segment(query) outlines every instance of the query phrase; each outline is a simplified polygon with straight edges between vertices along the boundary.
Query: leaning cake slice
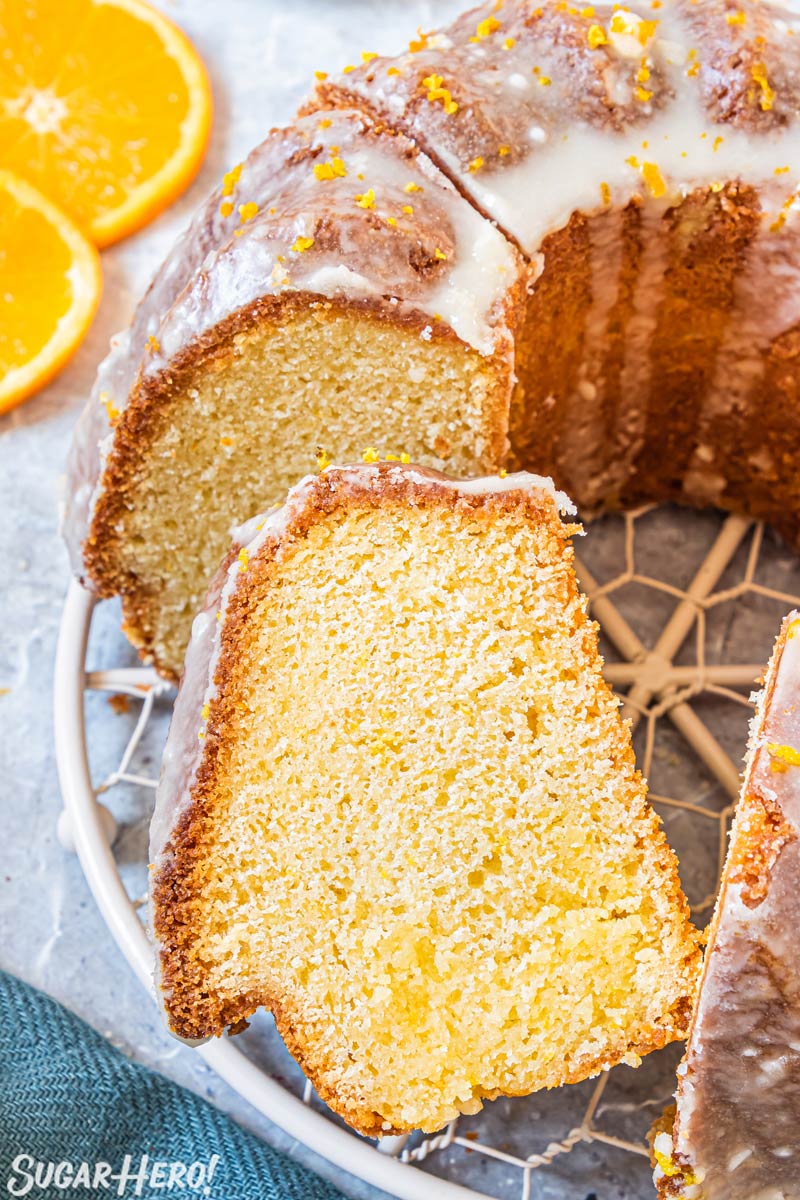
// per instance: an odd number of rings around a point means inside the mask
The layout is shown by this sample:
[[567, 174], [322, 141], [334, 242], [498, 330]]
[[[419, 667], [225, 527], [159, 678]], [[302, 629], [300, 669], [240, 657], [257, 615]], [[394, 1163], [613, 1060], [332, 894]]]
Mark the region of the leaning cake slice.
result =
[[800, 613], [792, 612], [783, 623], [752, 724], [749, 757], [708, 944], [702, 982], [686, 1055], [678, 1071], [677, 1118], [668, 1115], [657, 1124], [652, 1135], [658, 1196], [703, 1200], [796, 1200], [800, 1195], [800, 960], [797, 943], [800, 924]]
[[577, 529], [559, 517], [574, 510], [548, 480], [525, 474], [460, 483], [421, 468], [386, 462], [326, 470], [294, 487], [284, 508], [244, 526], [197, 619], [169, 738], [152, 831], [152, 912], [162, 999], [171, 1030], [193, 1040], [220, 1034], [266, 1005], [286, 1042], [328, 1105], [364, 1134], [437, 1129], [460, 1112], [476, 1112], [484, 1099], [577, 1081], [685, 1035], [699, 967], [698, 943], [670, 852], [634, 764], [629, 735], [601, 673], [596, 634], [575, 583], [569, 537]]

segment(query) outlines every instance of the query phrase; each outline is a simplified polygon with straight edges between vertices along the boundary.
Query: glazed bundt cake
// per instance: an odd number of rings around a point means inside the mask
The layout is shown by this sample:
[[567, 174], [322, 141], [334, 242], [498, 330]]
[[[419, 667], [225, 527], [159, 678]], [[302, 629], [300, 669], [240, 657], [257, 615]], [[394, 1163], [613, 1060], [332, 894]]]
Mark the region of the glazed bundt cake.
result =
[[286, 1043], [330, 1106], [364, 1134], [438, 1128], [459, 1112], [477, 1112], [483, 1099], [576, 1081], [685, 1035], [701, 957], [672, 856], [634, 764], [629, 731], [601, 674], [596, 633], [575, 584], [563, 511], [574, 511], [548, 480], [523, 474], [459, 483], [435, 472], [385, 462], [323, 471], [294, 487], [284, 507], [243, 527], [197, 618], [168, 741], [152, 830], [151, 908], [163, 1002], [171, 1029], [185, 1038], [204, 1038], [238, 1026], [260, 1005], [271, 1008]]
[[517, 253], [403, 136], [371, 130], [357, 114], [331, 113], [273, 133], [215, 193], [173, 250], [138, 309], [131, 330], [120, 338], [100, 370], [92, 397], [76, 432], [70, 458], [66, 532], [77, 570], [103, 595], [122, 594], [125, 626], [133, 642], [174, 678], [179, 675], [192, 619], [230, 540], [231, 526], [279, 497], [335, 445], [337, 454], [356, 458], [380, 434], [382, 443], [435, 463], [450, 462], [463, 471], [490, 468], [502, 459], [513, 368], [513, 337], [524, 275]]
[[322, 453], [343, 460], [374, 444], [408, 451], [415, 460], [465, 473], [517, 466], [554, 476], [586, 511], [659, 499], [717, 505], [769, 519], [795, 546], [800, 542], [800, 262], [795, 165], [800, 159], [800, 16], [757, 0], [673, 0], [630, 7], [509, 0], [474, 10], [437, 35], [418, 34], [407, 53], [391, 60], [371, 55], [336, 79], [321, 79], [311, 115], [269, 139], [226, 178], [174, 251], [101, 371], [72, 451], [66, 528], [76, 572], [101, 595], [121, 594], [129, 637], [167, 674], [178, 674], [193, 612], [227, 543], [230, 525], [280, 495]]
[[701, 986], [685, 1058], [678, 1071], [677, 1118], [668, 1117], [653, 1130], [658, 1196], [702, 1200], [793, 1200], [800, 1195], [800, 1145], [797, 1138], [800, 1113], [800, 961], [796, 920], [800, 922], [800, 613], [794, 612], [783, 623], [752, 726], [749, 759], [735, 817], [719, 896], [711, 927]]
[[375, 57], [317, 85], [319, 103], [353, 105], [407, 133], [478, 207], [518, 243], [535, 270], [524, 324], [516, 339], [517, 385], [508, 419], [512, 462], [553, 475], [583, 509], [661, 499], [747, 510], [774, 523], [797, 543], [800, 480], [792, 465], [800, 452], [800, 245], [795, 218], [800, 147], [800, 15], [761, 0], [674, 0], [636, 5], [506, 2], [475, 8], [438, 34], [417, 36], [405, 55], [390, 59]]

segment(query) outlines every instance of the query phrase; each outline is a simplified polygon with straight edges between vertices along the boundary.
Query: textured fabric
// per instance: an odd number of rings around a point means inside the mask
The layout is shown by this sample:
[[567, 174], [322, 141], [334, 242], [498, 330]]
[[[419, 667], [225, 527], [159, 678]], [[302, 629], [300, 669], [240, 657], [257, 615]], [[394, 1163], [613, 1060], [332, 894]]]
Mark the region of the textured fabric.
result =
[[336, 1189], [249, 1134], [199, 1097], [124, 1057], [89, 1026], [48, 997], [0, 971], [0, 1195], [28, 1195], [34, 1200], [100, 1200], [104, 1197], [211, 1197], [220, 1200], [344, 1200]]

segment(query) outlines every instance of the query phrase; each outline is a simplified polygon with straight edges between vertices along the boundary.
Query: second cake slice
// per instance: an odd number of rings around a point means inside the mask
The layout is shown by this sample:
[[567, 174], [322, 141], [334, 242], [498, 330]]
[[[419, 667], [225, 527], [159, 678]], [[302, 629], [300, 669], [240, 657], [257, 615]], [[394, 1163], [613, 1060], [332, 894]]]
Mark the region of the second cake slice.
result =
[[153, 828], [152, 902], [163, 1000], [171, 1029], [191, 1039], [218, 1034], [264, 1005], [273, 1010], [281, 1033], [326, 1102], [364, 1134], [438, 1128], [460, 1112], [476, 1112], [483, 1099], [576, 1081], [685, 1035], [700, 956], [673, 859], [634, 765], [629, 735], [601, 673], [596, 634], [572, 574], [568, 501], [547, 481], [528, 474], [461, 483], [414, 467], [383, 463], [326, 471], [294, 488], [284, 508], [245, 527], [197, 620], [170, 735]]

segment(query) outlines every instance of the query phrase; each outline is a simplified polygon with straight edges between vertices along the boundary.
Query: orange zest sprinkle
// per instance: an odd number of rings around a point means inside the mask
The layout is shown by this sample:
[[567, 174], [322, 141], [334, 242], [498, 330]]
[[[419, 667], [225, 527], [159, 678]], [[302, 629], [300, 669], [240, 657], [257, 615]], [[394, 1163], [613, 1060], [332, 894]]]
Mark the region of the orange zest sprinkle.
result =
[[587, 35], [587, 40], [590, 48], [593, 50], [607, 44], [608, 40], [606, 33], [602, 26], [598, 24], [594, 24], [590, 26]]
[[735, 26], [744, 26], [746, 22], [746, 16], [745, 12], [741, 10], [727, 13], [725, 18], [728, 25]]
[[110, 425], [115, 425], [121, 414], [119, 409], [114, 404], [112, 398], [109, 393], [105, 391], [101, 391], [99, 397], [100, 402], [105, 408]]
[[413, 215], [414, 210], [412, 205], [403, 205], [402, 208], [402, 212], [409, 215]]
[[151, 353], [158, 353], [160, 350], [160, 345], [157, 339], [152, 335], [150, 335], [147, 340], [146, 347]]
[[400, 69], [394, 66], [392, 66], [387, 69], [386, 76], [400, 76], [402, 72], [401, 73]]
[[719, 135], [714, 139], [713, 145], [713, 149], [716, 153], [724, 140], [723, 136]]
[[791, 167], [787, 166], [782, 166], [784, 167], [779, 167], [775, 168], [775, 174], [778, 175], [789, 173]]
[[361, 59], [364, 64], [368, 63], [378, 57], [377, 52], [373, 52], [361, 51]]
[[660, 198], [666, 193], [666, 185], [657, 164], [647, 162], [642, 164], [641, 171], [645, 182], [654, 198]]
[[245, 548], [241, 548], [238, 555], [238, 561], [240, 565], [240, 570], [245, 572], [248, 568], [249, 562], [249, 554]]
[[251, 201], [241, 205], [239, 205], [238, 210], [240, 218], [243, 223], [248, 221], [255, 217], [259, 210], [257, 204]]
[[787, 744], [769, 743], [766, 748], [773, 761], [771, 765], [772, 770], [778, 772], [785, 771], [787, 767], [792, 766], [796, 767], [800, 765], [800, 751]]
[[470, 42], [476, 43], [490, 36], [501, 27], [501, 22], [494, 17], [489, 17], [477, 23], [476, 34], [469, 38]]
[[387, 224], [392, 227], [396, 227], [397, 223], [397, 219], [393, 217], [389, 217], [385, 219]]
[[763, 62], [756, 62], [751, 69], [751, 74], [753, 79], [761, 90], [760, 105], [762, 111], [768, 111], [772, 109], [774, 104], [775, 94], [769, 83], [766, 68]]
[[417, 27], [417, 39], [409, 42], [408, 46], [410, 53], [417, 53], [423, 50], [427, 47], [430, 34], [423, 32], [422, 27]]
[[307, 251], [314, 243], [313, 237], [301, 236], [297, 237], [290, 249], [294, 252], [301, 253]]
[[595, 13], [595, 9], [591, 6], [587, 6], [581, 10], [580, 14], [582, 18], [588, 19], [594, 17]]
[[438, 260], [442, 261], [446, 260], [447, 256], [442, 250], [437, 247], [434, 251], [434, 257]]
[[611, 190], [607, 182], [602, 182], [600, 185], [601, 198], [604, 205], [609, 205], [611, 201]]
[[457, 102], [453, 101], [450, 91], [442, 86], [443, 82], [443, 76], [432, 74], [422, 80], [422, 85], [428, 89], [427, 98], [429, 102], [434, 103], [438, 101], [442, 102], [445, 112], [449, 115], [453, 114], [458, 110], [458, 106]]
[[625, 162], [633, 168], [638, 169], [640, 165], [637, 157], [632, 155], [625, 159]]
[[640, 102], [645, 103], [649, 101], [653, 96], [653, 92], [644, 88], [640, 85], [637, 85], [634, 93], [636, 97]]
[[484, 160], [482, 156], [478, 156], [469, 163], [468, 168], [469, 172], [475, 173], [482, 168], [484, 164]]
[[366, 447], [362, 454], [362, 461], [366, 464], [371, 464], [380, 462], [380, 455], [374, 447]]
[[504, 157], [510, 154], [512, 148], [508, 145], [501, 145], [498, 150], [499, 156]]
[[646, 60], [643, 60], [638, 71], [636, 78], [639, 83], [647, 83], [652, 75]]
[[512, 49], [516, 44], [516, 39], [512, 37], [509, 37], [504, 40], [503, 45], [503, 49], [508, 51]]
[[332, 123], [331, 119], [327, 118], [322, 118], [318, 123], [318, 129], [325, 129], [330, 127]]
[[222, 195], [225, 197], [231, 196], [241, 176], [243, 164], [239, 163], [223, 176], [222, 191]]
[[317, 446], [316, 459], [317, 470], [321, 471], [331, 464], [331, 459], [325, 449]]
[[354, 200], [357, 205], [364, 209], [373, 209], [375, 206], [375, 196], [374, 189], [370, 188], [364, 193], [355, 196]]
[[219, 438], [221, 446], [230, 447], [233, 443], [233, 439], [228, 436], [223, 436]]
[[320, 181], [331, 180], [338, 177], [343, 179], [347, 174], [346, 168], [342, 159], [338, 157], [333, 157], [330, 161], [314, 164], [313, 171], [315, 178]]
[[201, 711], [201, 717], [203, 721], [207, 722], [209, 718], [210, 712], [210, 706], [209, 701], [203, 704]]
[[551, 77], [544, 75], [538, 75], [538, 82], [540, 86], [545, 87], [551, 86], [552, 82]]
[[348, 63], [343, 69], [343, 74], [347, 74], [351, 73], [356, 69], [354, 65]]
[[610, 25], [610, 29], [613, 34], [630, 36], [636, 38], [644, 48], [653, 38], [660, 22], [636, 19], [632, 21], [628, 20], [622, 12], [617, 11], [612, 18]]
[[408, 182], [404, 187], [404, 192], [408, 194], [419, 192], [423, 190], [421, 186], [413, 182]]
[[222, 217], [225, 218], [229, 217], [232, 213], [234, 209], [233, 203], [229, 201], [223, 201], [220, 206], [219, 212]]
[[322, 81], [326, 80], [328, 77], [328, 73], [324, 71], [319, 70], [314, 72], [314, 75], [317, 80]]

